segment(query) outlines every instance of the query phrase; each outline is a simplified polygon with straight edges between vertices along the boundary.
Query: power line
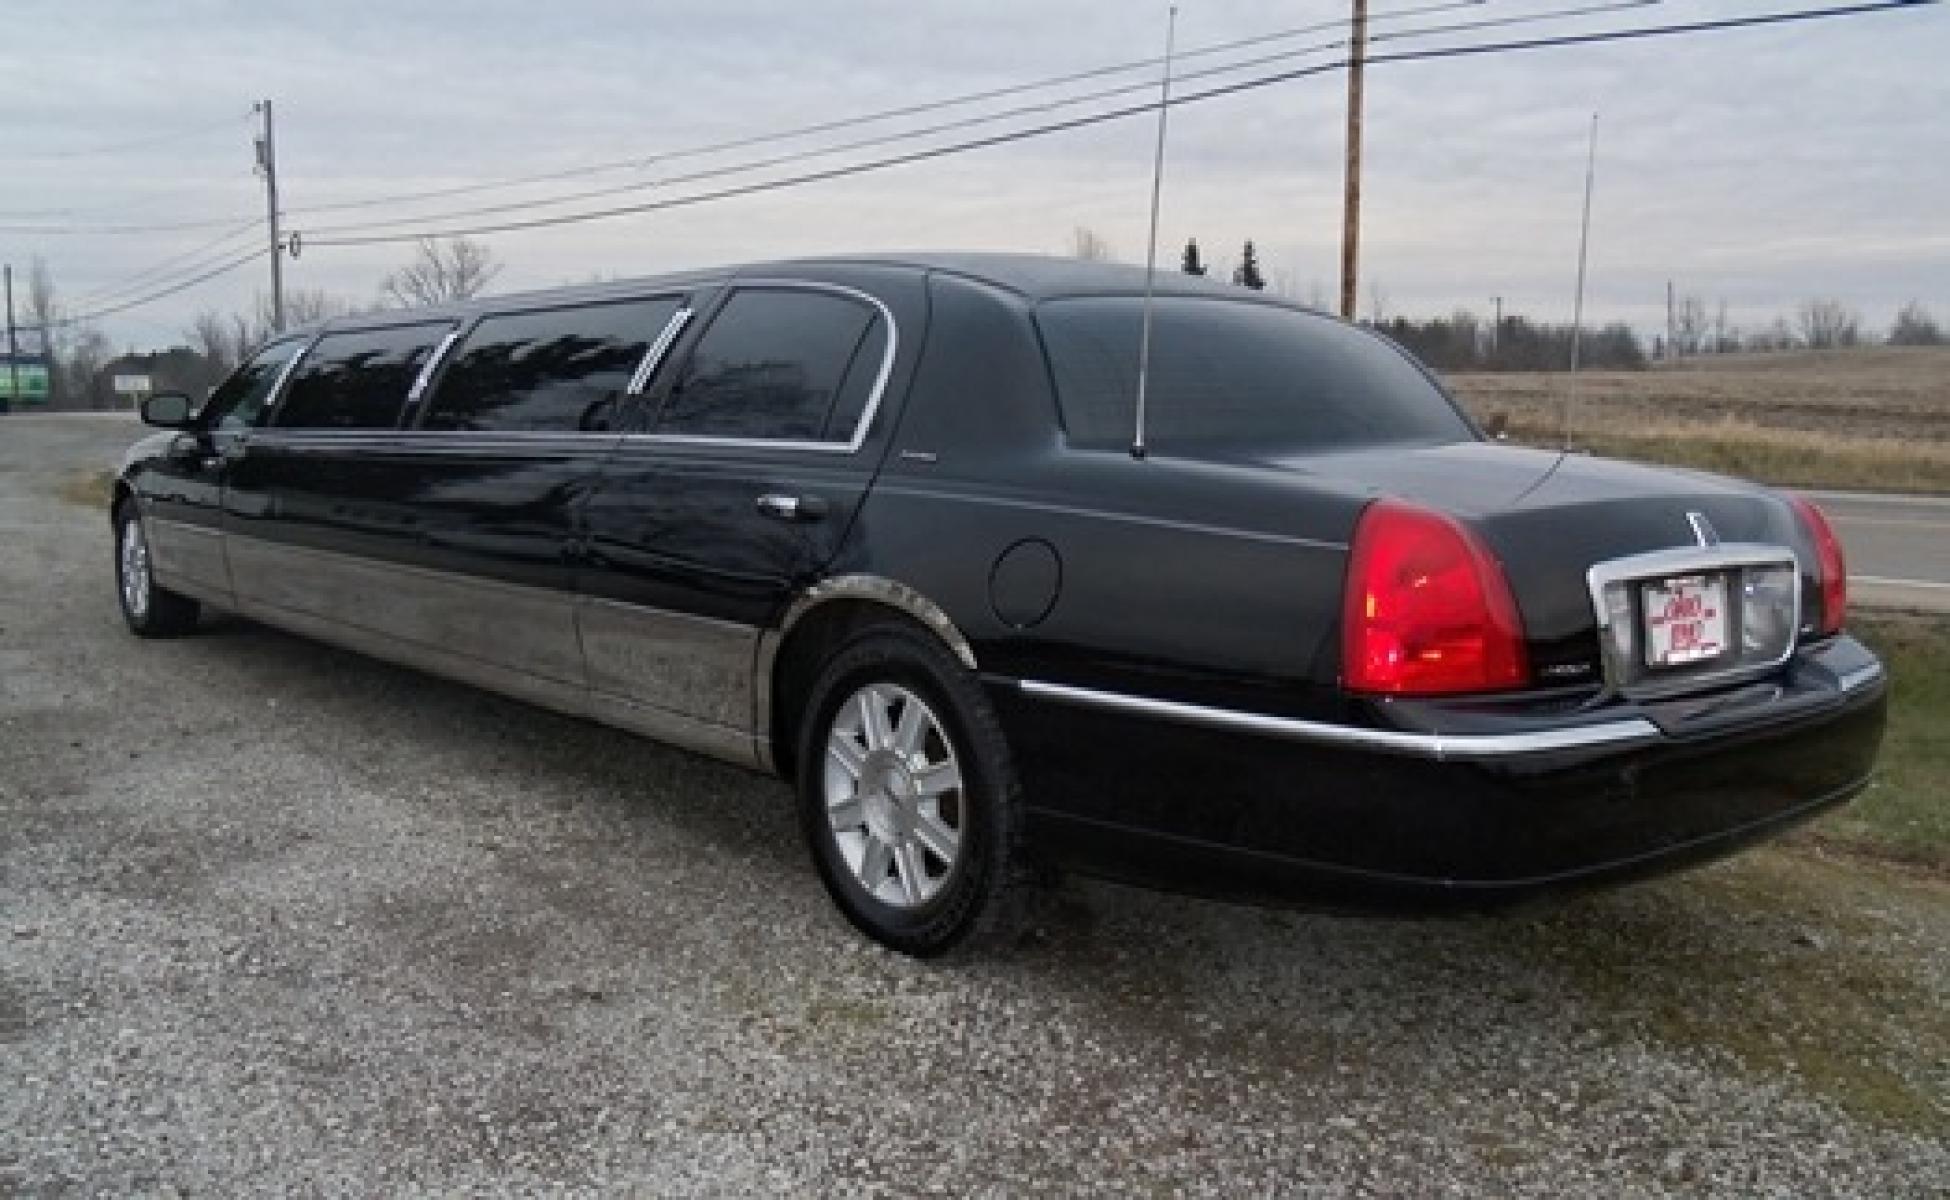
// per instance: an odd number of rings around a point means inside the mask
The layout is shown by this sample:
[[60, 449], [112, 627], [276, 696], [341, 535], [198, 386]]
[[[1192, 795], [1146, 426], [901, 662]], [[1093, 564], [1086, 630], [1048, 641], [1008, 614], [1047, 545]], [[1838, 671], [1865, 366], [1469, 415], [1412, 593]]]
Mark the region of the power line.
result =
[[[1102, 124], [1155, 111], [1155, 102], [1122, 107], [851, 164], [665, 199], [580, 212], [489, 223], [356, 236], [306, 238], [309, 243], [321, 246], [350, 246], [395, 243], [429, 237], [473, 236], [591, 222], [697, 205], [854, 176]], [[1466, 58], [1495, 54], [1706, 33], [1862, 15], [1935, 4], [1940, 0], [1870, 0], [1865, 3], [1756, 14], [1739, 17], [1369, 55], [1367, 65]], [[1190, 104], [1337, 71], [1348, 65], [1346, 58], [1269, 74], [1174, 97], [1171, 104]]]
[[[302, 206], [291, 211], [308, 214], [408, 203], [564, 180], [620, 170], [641, 170], [653, 165], [785, 141], [1022, 94], [1156, 66], [1162, 61], [1156, 57], [1126, 61], [1010, 85], [696, 146], [546, 172], [459, 185]], [[1203, 57], [1241, 48], [1339, 28], [1344, 22], [1338, 19], [1215, 43], [1178, 53], [1179, 58]], [[1487, 5], [1492, 0], [1446, 0], [1374, 15], [1372, 21], [1394, 20]], [[1136, 86], [1148, 90], [1148, 82]]]
[[[1043, 101], [909, 129], [650, 180], [643, 180], [545, 197], [442, 212], [315, 227], [305, 232], [307, 238], [520, 212], [742, 174], [883, 145], [900, 143], [1152, 90], [1154, 82], [1142, 81]], [[1407, 29], [1373, 36], [1370, 41], [1414, 39], [1571, 18], [1652, 6], [1664, 0], [1610, 0], [1581, 7]], [[1216, 76], [1328, 52], [1346, 45], [1345, 39], [1338, 39], [1255, 57], [1177, 75], [1180, 82]], [[1255, 39], [1239, 39], [1225, 45], [1235, 47]]]
[[233, 226], [222, 234], [189, 250], [173, 254], [121, 279], [86, 294], [77, 303], [84, 305], [99, 303], [116, 297], [205, 256], [219, 247], [238, 241], [242, 234], [255, 229], [261, 222], [261, 218], [250, 218]]
[[234, 214], [226, 217], [151, 223], [109, 224], [93, 226], [66, 225], [62, 226], [0, 224], [0, 232], [38, 236], [111, 236], [208, 230], [236, 224], [246, 218]]
[[129, 152], [188, 140], [231, 125], [248, 114], [233, 114], [217, 120], [120, 143], [79, 149], [50, 151], [7, 151], [4, 156], [10, 161], [71, 160], [92, 157], [117, 155]]
[[178, 293], [208, 280], [238, 269], [269, 253], [268, 249], [260, 247], [249, 251], [220, 265], [123, 303], [78, 314], [72, 314], [52, 323], [57, 326], [67, 327], [85, 323], [132, 309]]

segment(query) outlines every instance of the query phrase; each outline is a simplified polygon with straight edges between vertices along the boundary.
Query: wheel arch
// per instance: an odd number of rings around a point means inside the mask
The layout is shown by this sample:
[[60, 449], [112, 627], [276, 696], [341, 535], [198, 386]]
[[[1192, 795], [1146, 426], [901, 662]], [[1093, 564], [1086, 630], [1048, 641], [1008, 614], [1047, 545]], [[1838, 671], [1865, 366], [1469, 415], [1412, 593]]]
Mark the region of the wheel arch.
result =
[[857, 574], [826, 579], [800, 593], [788, 606], [778, 626], [761, 637], [756, 666], [755, 710], [760, 724], [755, 742], [758, 753], [770, 769], [789, 779], [794, 775], [796, 742], [802, 703], [828, 656], [862, 627], [889, 621], [918, 628], [935, 638], [970, 672], [980, 670], [968, 638], [938, 604], [914, 588], [885, 577]]

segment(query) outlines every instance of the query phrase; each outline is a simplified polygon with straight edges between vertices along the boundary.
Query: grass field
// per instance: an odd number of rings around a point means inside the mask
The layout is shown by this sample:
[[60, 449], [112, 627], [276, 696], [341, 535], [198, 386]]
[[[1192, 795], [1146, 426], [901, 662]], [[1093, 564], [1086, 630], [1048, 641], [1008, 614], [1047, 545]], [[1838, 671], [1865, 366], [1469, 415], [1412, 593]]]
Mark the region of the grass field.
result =
[[[1786, 485], [1950, 493], [1950, 348], [1867, 347], [1850, 350], [1704, 357], [1636, 372], [1581, 373], [1570, 421], [1573, 444], [1600, 454], [1695, 467]], [[1457, 373], [1446, 380], [1471, 412], [1486, 425], [1502, 420], [1515, 442], [1554, 446], [1561, 443], [1566, 376], [1534, 373]]]
[[1941, 871], [1950, 871], [1950, 617], [1891, 614], [1851, 615], [1850, 629], [1875, 649], [1891, 671], [1893, 686], [1890, 720], [1875, 783], [1849, 807], [1814, 825], [1806, 836], [1820, 842]]

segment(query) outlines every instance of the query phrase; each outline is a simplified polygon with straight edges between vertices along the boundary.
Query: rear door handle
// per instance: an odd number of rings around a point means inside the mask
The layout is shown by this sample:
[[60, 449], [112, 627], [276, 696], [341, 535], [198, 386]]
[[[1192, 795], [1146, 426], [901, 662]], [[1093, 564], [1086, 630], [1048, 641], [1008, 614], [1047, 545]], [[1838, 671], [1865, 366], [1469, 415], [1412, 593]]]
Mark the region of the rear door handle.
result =
[[762, 514], [784, 521], [817, 521], [827, 513], [827, 504], [822, 498], [814, 496], [797, 496], [775, 493], [759, 495], [755, 505]]

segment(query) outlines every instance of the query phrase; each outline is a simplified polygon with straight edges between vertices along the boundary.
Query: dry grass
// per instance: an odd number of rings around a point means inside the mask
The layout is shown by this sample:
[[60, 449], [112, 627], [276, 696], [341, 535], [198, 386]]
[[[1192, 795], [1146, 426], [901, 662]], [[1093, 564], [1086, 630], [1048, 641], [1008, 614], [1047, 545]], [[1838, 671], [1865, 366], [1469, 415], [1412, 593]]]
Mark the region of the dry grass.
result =
[[[1580, 375], [1578, 402], [1571, 414], [1573, 441], [1598, 453], [1709, 469], [1778, 484], [1950, 492], [1950, 348], [1873, 348], [1843, 351], [1721, 356], [1638, 372], [1594, 372]], [[1501, 418], [1516, 441], [1554, 446], [1560, 439], [1565, 377], [1539, 374], [1455, 374], [1447, 380], [1463, 403], [1486, 425]]]

